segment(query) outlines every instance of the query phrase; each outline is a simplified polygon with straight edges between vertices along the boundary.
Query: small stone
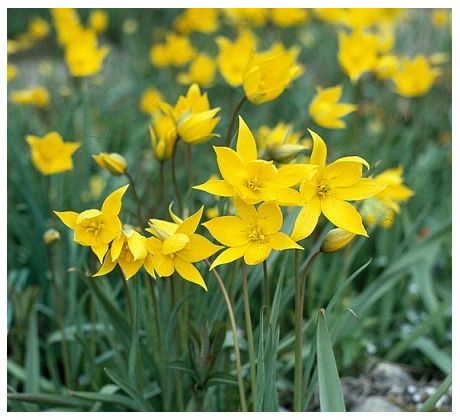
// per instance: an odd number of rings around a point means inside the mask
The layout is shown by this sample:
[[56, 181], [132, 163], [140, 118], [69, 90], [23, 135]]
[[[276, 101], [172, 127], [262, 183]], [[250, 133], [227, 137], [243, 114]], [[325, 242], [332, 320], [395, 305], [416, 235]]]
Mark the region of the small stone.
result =
[[393, 404], [389, 402], [384, 398], [379, 396], [369, 396], [362, 399], [359, 403], [352, 407], [351, 411], [356, 412], [401, 412], [400, 408]]

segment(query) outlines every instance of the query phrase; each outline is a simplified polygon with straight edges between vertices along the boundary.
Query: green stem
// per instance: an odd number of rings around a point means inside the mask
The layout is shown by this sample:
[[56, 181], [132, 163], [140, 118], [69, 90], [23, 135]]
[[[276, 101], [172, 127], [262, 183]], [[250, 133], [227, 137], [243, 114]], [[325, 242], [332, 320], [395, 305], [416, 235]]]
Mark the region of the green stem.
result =
[[160, 161], [160, 192], [166, 216], [168, 213], [168, 205], [166, 193], [166, 189], [165, 176], [164, 169], [165, 161]]
[[312, 255], [307, 262], [303, 278], [300, 278], [299, 268], [300, 264], [299, 260], [300, 256], [300, 250], [295, 250], [295, 278], [296, 284], [295, 307], [295, 359], [294, 382], [294, 411], [298, 412], [302, 411], [302, 364], [303, 336], [302, 332], [303, 316], [304, 300], [307, 275], [311, 264], [320, 253], [320, 250]]
[[176, 157], [177, 145], [179, 141], [180, 140], [176, 140], [173, 150], [172, 155], [172, 166], [171, 164], [172, 172], [172, 178], [176, 197], [180, 212], [181, 216], [183, 215], [183, 209], [182, 202], [178, 185], [178, 183], [176, 175]]
[[264, 312], [266, 316], [266, 319], [269, 319], [270, 315], [270, 286], [268, 273], [268, 269], [266, 260], [264, 261], [263, 262], [263, 297], [264, 305], [266, 309]]
[[124, 294], [125, 294], [125, 298], [127, 307], [127, 313], [130, 320], [131, 325], [133, 325], [133, 309], [131, 297], [128, 286], [127, 282], [125, 279], [123, 274], [120, 268], [120, 278], [122, 282]]
[[135, 198], [136, 204], [137, 213], [137, 217], [138, 227], [142, 227], [144, 223], [144, 219], [142, 213], [142, 206], [133, 177], [132, 176], [127, 170], [125, 174], [129, 181], [132, 188], [133, 194]]
[[243, 294], [244, 311], [248, 346], [249, 359], [250, 371], [251, 383], [253, 406], [254, 411], [257, 399], [256, 371], [255, 360], [254, 341], [250, 310], [249, 297], [248, 284], [246, 266], [243, 260], [242, 262], [242, 272]]
[[244, 95], [243, 97], [238, 103], [233, 112], [227, 132], [225, 140], [225, 145], [229, 147], [231, 142], [234, 126], [236, 122], [237, 117], [242, 107], [247, 99], [248, 98]]
[[[211, 270], [217, 281], [223, 296], [226, 303], [228, 314], [230, 321], [233, 336], [235, 356], [236, 362], [237, 376], [239, 392], [241, 406], [243, 413], [248, 411], [244, 388], [242, 373], [240, 350], [235, 318], [233, 309], [229, 295], [226, 289], [222, 279], [216, 270], [214, 269]], [[211, 266], [208, 260], [205, 260], [209, 267]]]

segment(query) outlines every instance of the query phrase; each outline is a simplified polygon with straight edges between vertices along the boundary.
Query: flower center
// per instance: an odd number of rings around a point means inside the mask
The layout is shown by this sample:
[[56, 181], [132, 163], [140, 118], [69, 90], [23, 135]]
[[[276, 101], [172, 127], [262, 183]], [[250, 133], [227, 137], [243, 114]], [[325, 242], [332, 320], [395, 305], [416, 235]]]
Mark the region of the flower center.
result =
[[325, 196], [329, 190], [330, 189], [328, 185], [327, 185], [322, 181], [318, 183], [317, 188], [317, 194], [322, 197], [326, 197]]
[[91, 221], [85, 225], [85, 229], [87, 233], [90, 233], [96, 236], [100, 233], [99, 232], [103, 230], [105, 226], [105, 224], [99, 220], [93, 220]]
[[269, 241], [268, 237], [264, 234], [260, 227], [256, 225], [253, 225], [249, 227], [248, 232], [248, 236], [249, 240], [253, 241], [257, 241], [265, 243], [269, 242]]
[[259, 182], [258, 178], [255, 178], [247, 180], [247, 186], [250, 190], [255, 191], [259, 188]]

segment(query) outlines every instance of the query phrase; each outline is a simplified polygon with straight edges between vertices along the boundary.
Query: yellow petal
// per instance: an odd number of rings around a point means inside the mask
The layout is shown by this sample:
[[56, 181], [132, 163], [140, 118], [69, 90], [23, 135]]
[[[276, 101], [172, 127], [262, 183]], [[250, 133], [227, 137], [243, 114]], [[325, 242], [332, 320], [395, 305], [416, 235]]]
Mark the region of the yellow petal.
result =
[[108, 248], [108, 246], [107, 244], [103, 244], [101, 245], [91, 246], [92, 251], [95, 253], [101, 263], [102, 263], [104, 257], [107, 252]]
[[214, 244], [204, 237], [200, 235], [196, 234], [192, 234], [189, 236], [190, 240], [184, 249], [180, 250], [177, 254], [179, 256], [184, 260], [190, 262], [197, 262], [207, 258], [214, 254], [216, 252], [223, 248], [223, 247]]
[[244, 179], [245, 179], [246, 175], [245, 164], [240, 155], [231, 149], [226, 147], [214, 147], [217, 159], [217, 163], [222, 177], [232, 185], [234, 185]]
[[184, 220], [184, 222], [180, 224], [177, 230], [177, 233], [181, 233], [184, 234], [189, 235], [193, 234], [196, 230], [201, 219], [204, 207], [203, 205], [200, 209], [191, 216]]
[[311, 155], [310, 160], [310, 164], [316, 165], [320, 168], [323, 168], [325, 166], [327, 155], [327, 148], [326, 144], [322, 138], [318, 134], [311, 130], [309, 130], [311, 136], [313, 140], [313, 146]]
[[302, 198], [298, 191], [291, 188], [262, 188], [259, 193], [259, 196], [265, 201], [276, 200], [281, 206], [292, 206], [299, 205], [300, 202], [302, 202]]
[[265, 261], [268, 257], [271, 251], [271, 247], [267, 243], [263, 243], [258, 241], [252, 241], [249, 245], [244, 255], [244, 259], [247, 265], [255, 265]]
[[342, 187], [347, 187], [353, 185], [358, 182], [362, 174], [362, 166], [360, 163], [352, 162], [336, 162], [326, 166], [323, 172], [323, 176], [327, 181], [329, 188]]
[[169, 213], [172, 220], [177, 224], [180, 224], [184, 221], [174, 213], [172, 209], [173, 203], [174, 202], [171, 202], [168, 208]]
[[332, 189], [330, 193], [337, 199], [350, 201], [357, 200], [362, 200], [373, 196], [385, 189], [386, 185], [369, 178], [362, 178], [355, 184], [349, 187], [337, 188]]
[[257, 149], [255, 140], [253, 135], [245, 122], [241, 116], [239, 116], [239, 128], [236, 148], [238, 153], [245, 162], [253, 161], [257, 159]]
[[118, 237], [113, 240], [111, 247], [110, 253], [112, 261], [113, 261], [117, 260], [120, 254], [124, 244], [125, 240], [125, 237], [121, 232]]
[[223, 244], [230, 247], [237, 247], [243, 245], [248, 242], [247, 227], [239, 217], [233, 216], [222, 216], [210, 220], [202, 224], [204, 225], [214, 238]]
[[172, 257], [168, 255], [164, 255], [161, 253], [156, 253], [153, 257], [153, 262], [155, 270], [160, 277], [167, 277], [171, 276], [174, 272], [174, 261]]
[[233, 248], [229, 248], [222, 252], [213, 262], [210, 268], [210, 270], [218, 266], [223, 264], [227, 264], [236, 260], [242, 257], [248, 248], [249, 244], [247, 244], [242, 246]]
[[333, 163], [344, 162], [350, 162], [359, 163], [365, 166], [368, 170], [370, 167], [369, 163], [364, 159], [358, 156], [347, 156], [338, 159], [333, 162]]
[[362, 223], [361, 217], [357, 210], [349, 203], [335, 198], [329, 195], [328, 195], [323, 199], [321, 201], [321, 209], [327, 219], [336, 226], [348, 231], [359, 235], [368, 236], [366, 231]]
[[301, 196], [303, 201], [303, 203], [308, 203], [313, 197], [317, 196], [318, 191], [317, 193], [318, 183], [315, 177], [314, 179], [310, 180], [307, 180], [301, 183], [299, 190]]
[[129, 186], [128, 184], [112, 192], [105, 200], [102, 206], [101, 211], [106, 214], [118, 215], [121, 209], [121, 200], [124, 194]]
[[102, 276], [110, 272], [114, 269], [116, 265], [116, 261], [111, 261], [111, 258], [109, 258], [108, 254], [104, 257], [104, 261], [101, 267], [98, 272], [97, 272], [91, 277], [95, 277]]
[[75, 229], [79, 213], [68, 211], [62, 212], [54, 211], [54, 212], [60, 219], [65, 225], [71, 229]]
[[295, 249], [303, 249], [303, 247], [298, 244], [292, 239], [287, 235], [281, 232], [277, 232], [270, 236], [270, 244], [271, 248], [276, 250]]
[[257, 220], [257, 212], [254, 206], [247, 204], [242, 200], [237, 197], [234, 200], [234, 206], [238, 215], [243, 223], [247, 225], [255, 224]]
[[162, 247], [162, 251], [164, 255], [169, 255], [181, 250], [186, 246], [189, 241], [189, 237], [185, 234], [181, 233], [176, 233], [164, 240]]
[[144, 261], [143, 265], [148, 274], [154, 278], [156, 278], [155, 272], [154, 269], [154, 257], [150, 254], [148, 254]]
[[180, 257], [176, 256], [174, 259], [174, 266], [179, 275], [185, 279], [191, 282], [199, 285], [207, 291], [207, 287], [199, 271], [189, 262], [184, 261]]
[[297, 217], [294, 226], [291, 237], [295, 241], [299, 241], [307, 237], [312, 233], [316, 226], [318, 222], [319, 217], [321, 213], [321, 206], [319, 198], [315, 196], [302, 208]]
[[144, 259], [137, 260], [133, 261], [127, 261], [122, 259], [118, 261], [118, 262], [124, 276], [125, 280], [128, 280], [138, 272], [143, 265], [144, 261]]
[[132, 230], [126, 234], [127, 238], [128, 246], [133, 256], [134, 260], [137, 260], [145, 258], [147, 254], [146, 243], [146, 238], [137, 232]]
[[278, 169], [278, 174], [279, 176], [275, 184], [280, 187], [290, 187], [297, 184], [304, 179], [308, 179], [316, 173], [317, 167], [313, 165], [307, 164], [287, 164]]
[[224, 180], [219, 180], [211, 179], [206, 182], [202, 184], [192, 187], [195, 189], [204, 191], [217, 196], [226, 197], [230, 197], [235, 195], [234, 187]]
[[283, 222], [283, 218], [281, 210], [277, 203], [273, 201], [268, 201], [270, 202], [265, 202], [260, 205], [257, 211], [258, 215], [257, 222], [265, 236], [279, 231], [281, 227]]

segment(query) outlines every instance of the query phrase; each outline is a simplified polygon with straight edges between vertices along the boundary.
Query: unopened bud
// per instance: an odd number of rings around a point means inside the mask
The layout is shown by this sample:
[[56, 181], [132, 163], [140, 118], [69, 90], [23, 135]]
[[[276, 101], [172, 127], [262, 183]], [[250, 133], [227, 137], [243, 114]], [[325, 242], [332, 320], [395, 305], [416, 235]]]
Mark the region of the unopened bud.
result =
[[329, 231], [326, 236], [321, 247], [321, 251], [328, 253], [335, 252], [345, 247], [357, 234], [352, 233], [340, 228], [336, 228]]
[[117, 153], [101, 153], [98, 155], [93, 155], [93, 157], [96, 162], [100, 167], [109, 171], [112, 175], [119, 176], [123, 175], [126, 171], [127, 165], [126, 161], [123, 156]]
[[49, 229], [44, 233], [43, 238], [44, 242], [48, 245], [52, 244], [54, 242], [59, 240], [60, 238], [60, 234], [57, 230], [53, 229]]

